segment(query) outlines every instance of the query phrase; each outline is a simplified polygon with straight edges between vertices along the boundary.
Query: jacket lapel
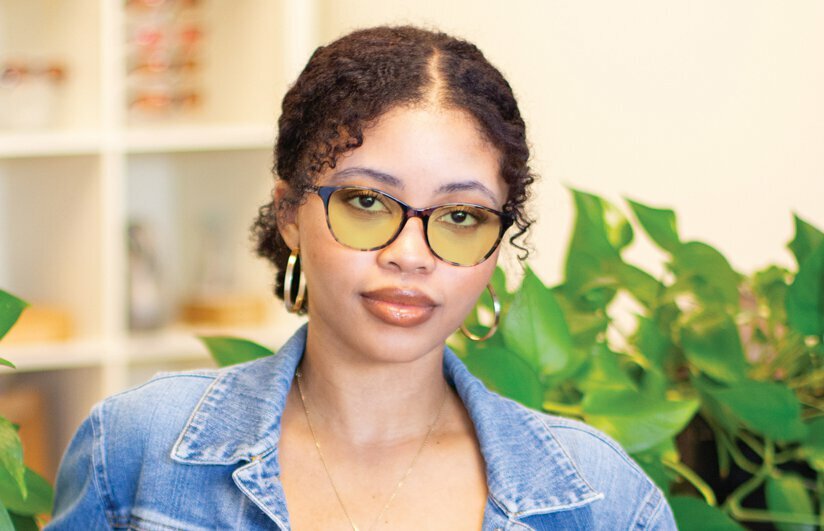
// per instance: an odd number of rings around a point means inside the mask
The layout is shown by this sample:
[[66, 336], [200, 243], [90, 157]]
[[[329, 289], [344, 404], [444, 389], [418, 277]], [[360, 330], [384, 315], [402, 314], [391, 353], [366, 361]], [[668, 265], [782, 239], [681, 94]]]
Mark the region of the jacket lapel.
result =
[[241, 491], [284, 531], [288, 531], [290, 527], [285, 495], [281, 482], [275, 472], [278, 468], [276, 459], [273, 453], [259, 458], [254, 458], [251, 462], [236, 469], [232, 475], [234, 482]]
[[547, 426], [539, 413], [489, 391], [477, 378], [472, 375], [461, 361], [447, 347], [444, 357], [444, 369], [447, 379], [453, 383], [473, 422], [485, 462], [488, 487], [491, 500], [511, 518], [519, 518], [577, 508], [603, 498], [580, 474], [571, 459]]
[[285, 497], [279, 477], [278, 446], [282, 415], [295, 371], [304, 351], [307, 327], [303, 325], [275, 355], [221, 370], [218, 376], [204, 394], [172, 448], [171, 458], [180, 463], [199, 465], [230, 465], [246, 462], [232, 473], [232, 477], [237, 487], [283, 529], [289, 529]]
[[[275, 355], [221, 370], [194, 410], [172, 449], [170, 458], [181, 463], [200, 465], [230, 465], [242, 463], [232, 474], [235, 484], [247, 497], [284, 530], [290, 529], [285, 497], [279, 477], [278, 446], [283, 411], [296, 368], [304, 352], [307, 328], [304, 324]], [[444, 353], [444, 372], [448, 381], [454, 385], [473, 421], [485, 463], [490, 500], [511, 520], [583, 506], [603, 497], [586, 482], [537, 412], [529, 410], [488, 390], [470, 372], [448, 347]]]

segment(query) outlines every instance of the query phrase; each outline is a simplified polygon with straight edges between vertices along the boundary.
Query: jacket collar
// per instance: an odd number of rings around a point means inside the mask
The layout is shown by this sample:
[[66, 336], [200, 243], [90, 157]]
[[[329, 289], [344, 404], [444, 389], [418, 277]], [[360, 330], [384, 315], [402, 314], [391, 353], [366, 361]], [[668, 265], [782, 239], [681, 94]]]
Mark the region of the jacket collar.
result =
[[[280, 474], [277, 453], [281, 417], [296, 368], [303, 354], [308, 326], [304, 324], [275, 355], [221, 370], [192, 413], [171, 452], [172, 460], [187, 464], [228, 465], [244, 461], [250, 463], [235, 471], [240, 488], [252, 496], [269, 498], [255, 501], [275, 519], [285, 521], [284, 497], [277, 478]], [[444, 354], [444, 373], [462, 400], [473, 422], [485, 462], [490, 498], [510, 517], [522, 517], [577, 507], [602, 498], [579, 473], [574, 463], [553, 435], [540, 414], [493, 393], [474, 377], [452, 351], [446, 347]]]

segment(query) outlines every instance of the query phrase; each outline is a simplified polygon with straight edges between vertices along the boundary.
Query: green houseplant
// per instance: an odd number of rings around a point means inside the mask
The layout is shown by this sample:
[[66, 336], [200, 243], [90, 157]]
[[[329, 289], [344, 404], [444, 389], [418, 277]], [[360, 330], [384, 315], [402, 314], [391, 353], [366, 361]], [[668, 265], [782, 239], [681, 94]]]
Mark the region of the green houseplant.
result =
[[[501, 333], [486, 344], [474, 344], [456, 336], [452, 346], [463, 355], [467, 365], [493, 387], [533, 407], [582, 419], [616, 437], [668, 495], [681, 529], [738, 528], [739, 522], [770, 522], [780, 529], [809, 529], [822, 524], [821, 509], [824, 492], [824, 346], [824, 233], [796, 217], [796, 235], [790, 245], [799, 265], [795, 273], [774, 265], [747, 277], [738, 274], [715, 248], [701, 242], [681, 241], [674, 212], [627, 201], [635, 222], [601, 197], [572, 190], [577, 216], [566, 259], [564, 283], [549, 289], [528, 269], [520, 289], [506, 295]], [[665, 275], [658, 279], [626, 261], [621, 254], [633, 240], [637, 226], [666, 254]], [[705, 427], [715, 445], [718, 478], [704, 478], [694, 470], [704, 455], [682, 460], [684, 434], [698, 424]], [[744, 476], [720, 500], [715, 488], [735, 468]], [[766, 508], [753, 508], [748, 500], [756, 490], [766, 497]], [[618, 302], [622, 292], [630, 301]]]
[[[780, 529], [810, 529], [824, 524], [824, 345], [824, 233], [796, 217], [796, 235], [790, 245], [799, 266], [793, 271], [774, 265], [747, 277], [737, 273], [719, 251], [703, 242], [681, 240], [674, 212], [627, 201], [633, 219], [599, 196], [572, 190], [577, 215], [565, 263], [565, 281], [549, 288], [527, 267], [520, 288], [508, 292], [503, 272], [497, 270], [492, 280], [504, 308], [499, 332], [485, 343], [474, 343], [457, 334], [450, 339], [450, 345], [488, 386], [535, 409], [582, 419], [616, 438], [667, 494], [681, 529], [740, 529], [739, 522], [770, 522]], [[659, 278], [626, 261], [623, 255], [639, 228], [666, 254], [665, 273]], [[238, 338], [202, 338], [219, 364], [225, 365], [270, 354], [271, 350]], [[713, 447], [713, 477], [708, 477], [705, 452], [691, 451], [691, 434], [703, 430]], [[723, 493], [719, 487], [734, 471], [740, 479]], [[766, 507], [753, 507], [753, 493], [766, 497]], [[479, 314], [491, 313], [491, 304], [482, 298]], [[480, 326], [474, 314], [466, 325]]]
[[[46, 480], [24, 465], [22, 444], [17, 431], [19, 427], [0, 416], [0, 530], [16, 529], [21, 530], [39, 529], [40, 516], [51, 512], [53, 500], [53, 489]], [[0, 339], [2, 339], [15, 323], [27, 305], [24, 301], [0, 289]], [[10, 361], [0, 358], [0, 364], [14, 368]]]

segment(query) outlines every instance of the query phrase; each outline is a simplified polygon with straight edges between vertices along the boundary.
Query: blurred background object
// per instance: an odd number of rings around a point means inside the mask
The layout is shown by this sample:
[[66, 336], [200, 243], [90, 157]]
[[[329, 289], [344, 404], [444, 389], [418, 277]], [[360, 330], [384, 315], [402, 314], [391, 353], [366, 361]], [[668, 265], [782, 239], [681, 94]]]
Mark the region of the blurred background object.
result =
[[57, 107], [60, 100], [59, 94], [65, 79], [65, 68], [58, 62], [17, 61], [9, 60], [4, 64], [0, 63], [0, 128], [17, 129], [36, 129], [54, 126], [57, 120], [58, 111]]
[[137, 123], [143, 120], [184, 120], [196, 114], [201, 105], [203, 88], [200, 75], [203, 31], [201, 7], [203, 2], [195, 0], [158, 1], [148, 0], [129, 0], [126, 4], [125, 22], [126, 46], [127, 93], [129, 118]]
[[164, 314], [161, 297], [161, 279], [157, 260], [155, 244], [150, 227], [138, 222], [131, 222], [128, 229], [129, 241], [129, 329], [134, 330], [148, 330], [156, 328], [163, 324]]
[[13, 329], [4, 337], [4, 345], [24, 343], [63, 341], [68, 340], [72, 335], [71, 315], [64, 309], [39, 305], [35, 304], [29, 307], [20, 318]]

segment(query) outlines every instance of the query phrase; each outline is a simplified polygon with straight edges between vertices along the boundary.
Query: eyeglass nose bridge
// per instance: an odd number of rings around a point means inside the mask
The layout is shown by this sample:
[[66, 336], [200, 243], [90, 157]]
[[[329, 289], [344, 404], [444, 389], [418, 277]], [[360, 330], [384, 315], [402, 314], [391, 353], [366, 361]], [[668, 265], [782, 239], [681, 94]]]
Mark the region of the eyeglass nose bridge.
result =
[[429, 219], [432, 213], [440, 207], [431, 207], [422, 209], [418, 209], [410, 206], [397, 199], [389, 197], [393, 200], [402, 208], [402, 218], [398, 228], [390, 240], [383, 245], [383, 247], [388, 247], [395, 241], [404, 229], [407, 223], [410, 219], [417, 218], [421, 219], [424, 239], [430, 252], [437, 257], [440, 257], [432, 248], [429, 240], [428, 227]]

